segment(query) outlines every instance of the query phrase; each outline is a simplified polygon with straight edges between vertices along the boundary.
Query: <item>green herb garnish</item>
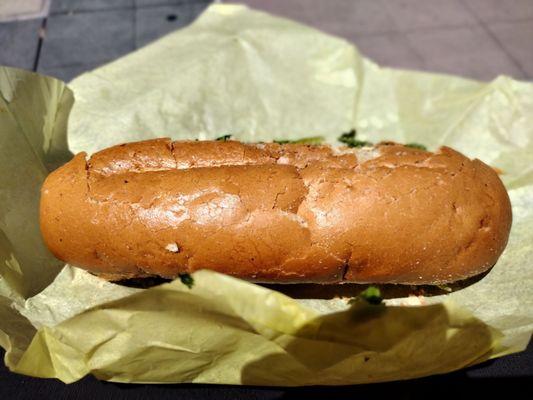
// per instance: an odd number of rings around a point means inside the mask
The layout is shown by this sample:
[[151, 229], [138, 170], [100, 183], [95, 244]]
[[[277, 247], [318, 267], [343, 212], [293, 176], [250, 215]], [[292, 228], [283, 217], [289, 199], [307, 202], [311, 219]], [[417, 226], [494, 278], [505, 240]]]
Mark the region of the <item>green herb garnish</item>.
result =
[[382, 300], [381, 293], [379, 288], [375, 286], [370, 286], [360, 293], [358, 297], [373, 305], [378, 305], [382, 303]]
[[281, 144], [307, 144], [318, 145], [323, 143], [325, 139], [321, 136], [315, 136], [313, 137], [309, 137], [300, 139], [292, 140], [283, 140], [285, 139], [277, 140], [273, 140], [274, 143]]
[[194, 284], [194, 280], [190, 274], [186, 273], [184, 274], [180, 274], [178, 275], [182, 283], [188, 287], [190, 289], [192, 288]]
[[354, 129], [346, 133], [344, 133], [337, 139], [342, 143], [343, 143], [349, 147], [358, 147], [371, 146], [372, 144], [373, 143], [367, 141], [363, 141], [356, 139], [356, 133], [357, 133], [355, 129]]
[[230, 134], [226, 134], [228, 135], [224, 135], [216, 138], [215, 140], [218, 141], [229, 141], [227, 140], [231, 139], [232, 135]]
[[427, 150], [427, 147], [424, 145], [416, 143], [409, 143], [404, 145], [406, 146], [404, 147], [408, 147], [416, 149], [425, 150], [423, 151]]

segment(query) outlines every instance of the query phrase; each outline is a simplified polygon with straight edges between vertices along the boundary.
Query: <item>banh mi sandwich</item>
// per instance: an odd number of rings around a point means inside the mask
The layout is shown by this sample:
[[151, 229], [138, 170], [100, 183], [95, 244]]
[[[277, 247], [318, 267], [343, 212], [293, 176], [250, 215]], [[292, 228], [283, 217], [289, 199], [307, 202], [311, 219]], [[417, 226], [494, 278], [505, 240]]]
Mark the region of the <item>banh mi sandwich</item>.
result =
[[[419, 147], [386, 142], [371, 147], [356, 141], [355, 147], [300, 143], [265, 143], [251, 144], [230, 140], [204, 141], [174, 141], [164, 138], [114, 146], [88, 156], [83, 152], [49, 175], [43, 185], [40, 210], [41, 231], [46, 245], [57, 258], [109, 280], [157, 276], [171, 279], [201, 269], [208, 269], [255, 282], [296, 283], [359, 283], [442, 284], [461, 280], [482, 273], [493, 266], [506, 246], [512, 219], [509, 197], [498, 175], [493, 169], [477, 159], [472, 160], [446, 146], [433, 153]], [[343, 136], [345, 142], [354, 146], [352, 133]]]

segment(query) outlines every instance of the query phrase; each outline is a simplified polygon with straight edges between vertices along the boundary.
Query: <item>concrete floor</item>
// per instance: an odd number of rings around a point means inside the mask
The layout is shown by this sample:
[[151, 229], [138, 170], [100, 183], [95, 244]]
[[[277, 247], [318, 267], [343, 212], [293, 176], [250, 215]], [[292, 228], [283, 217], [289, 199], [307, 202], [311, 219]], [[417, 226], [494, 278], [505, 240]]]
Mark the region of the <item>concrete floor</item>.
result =
[[381, 64], [396, 67], [450, 73], [485, 80], [491, 79], [500, 74], [509, 75], [518, 79], [533, 79], [533, 0], [319, 0], [245, 0], [244, 2], [254, 7], [297, 20], [355, 43], [362, 53]]
[[[487, 81], [501, 74], [524, 80], [533, 80], [533, 0], [243, 0], [249, 5], [311, 25], [355, 43], [363, 54], [383, 65], [404, 68], [450, 73]], [[67, 80], [82, 72], [117, 58], [173, 30], [189, 24], [209, 4], [210, 0], [52, 0], [48, 18], [0, 23], [0, 64], [32, 69]], [[46, 33], [39, 47], [39, 30]]]

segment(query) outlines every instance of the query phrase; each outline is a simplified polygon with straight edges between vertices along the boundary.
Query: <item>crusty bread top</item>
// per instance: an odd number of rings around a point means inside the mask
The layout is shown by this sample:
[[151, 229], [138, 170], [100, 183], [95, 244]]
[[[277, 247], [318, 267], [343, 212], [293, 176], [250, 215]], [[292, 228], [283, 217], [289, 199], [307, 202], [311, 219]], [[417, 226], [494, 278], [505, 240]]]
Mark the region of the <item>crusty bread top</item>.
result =
[[112, 147], [94, 154], [88, 160], [83, 152], [48, 177], [43, 187], [41, 207], [41, 227], [45, 241], [57, 257], [112, 279], [151, 275], [174, 277], [178, 274], [206, 268], [257, 281], [292, 282], [337, 282], [435, 284], [459, 280], [482, 272], [494, 264], [506, 245], [511, 223], [511, 209], [506, 191], [495, 172], [479, 160], [470, 160], [454, 150], [445, 147], [434, 153], [395, 144], [383, 144], [373, 148], [355, 149], [289, 144], [194, 141], [173, 142], [169, 139], [158, 139]]
[[247, 144], [236, 141], [185, 141], [173, 142], [167, 138], [118, 145], [100, 151], [92, 155], [89, 161], [91, 173], [107, 176], [113, 174], [128, 172], [143, 172], [176, 169], [185, 169], [205, 167], [270, 164], [291, 164], [301, 169], [311, 162], [321, 162], [328, 163], [332, 166], [355, 167], [357, 163], [356, 153], [367, 153], [369, 149], [350, 149], [346, 147], [335, 148], [325, 145], [281, 144], [271, 143]]

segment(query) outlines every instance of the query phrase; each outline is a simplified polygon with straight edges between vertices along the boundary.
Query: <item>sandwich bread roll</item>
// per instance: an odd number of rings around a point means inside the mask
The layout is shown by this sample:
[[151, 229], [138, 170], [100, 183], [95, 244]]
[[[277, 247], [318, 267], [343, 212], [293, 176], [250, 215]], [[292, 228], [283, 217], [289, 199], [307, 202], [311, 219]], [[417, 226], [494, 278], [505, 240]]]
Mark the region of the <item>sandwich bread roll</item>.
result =
[[441, 284], [461, 280], [481, 273], [493, 266], [506, 246], [511, 225], [511, 206], [506, 190], [495, 171], [479, 160], [471, 160], [446, 146], [434, 153], [393, 143], [355, 149], [322, 145], [283, 144], [247, 144], [235, 141], [172, 141], [167, 138], [113, 146], [89, 156], [82, 152], [48, 176], [42, 188], [40, 216], [41, 230], [45, 243], [57, 258], [109, 280], [154, 276], [172, 278], [201, 269], [209, 269], [256, 282], [296, 283], [370, 283]]

